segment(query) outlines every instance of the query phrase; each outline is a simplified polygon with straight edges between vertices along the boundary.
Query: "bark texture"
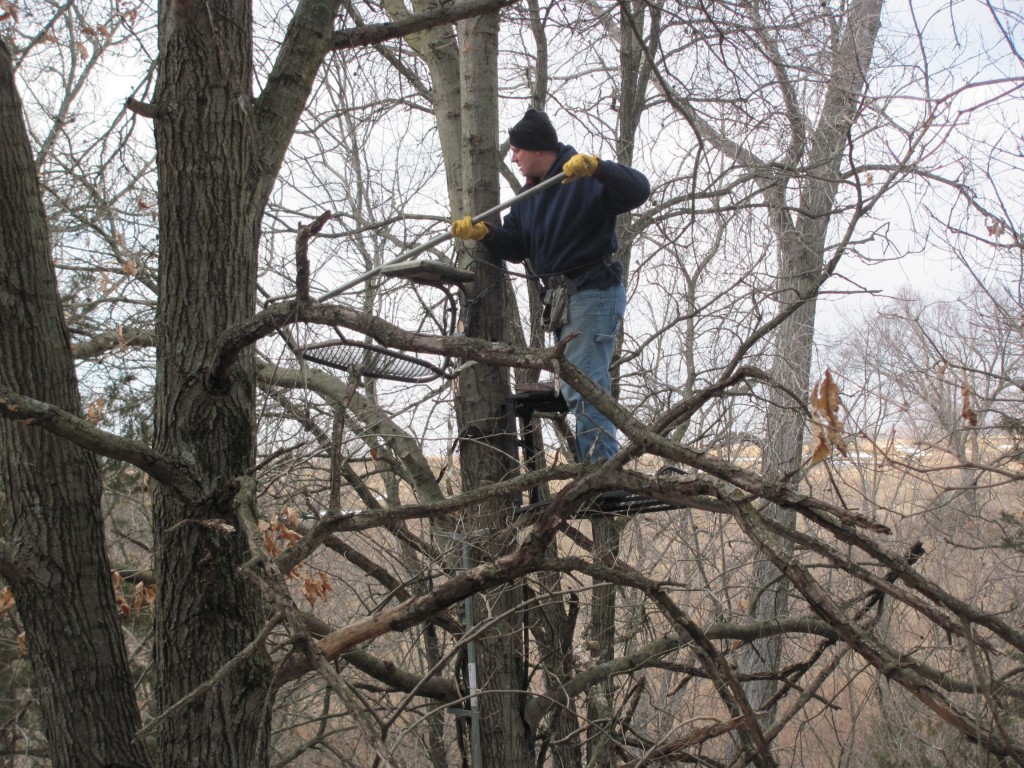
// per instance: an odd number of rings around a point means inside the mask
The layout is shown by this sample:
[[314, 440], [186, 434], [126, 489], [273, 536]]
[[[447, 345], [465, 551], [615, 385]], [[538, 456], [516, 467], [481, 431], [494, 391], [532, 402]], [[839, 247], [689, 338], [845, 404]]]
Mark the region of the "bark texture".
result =
[[[529, 736], [523, 719], [525, 670], [522, 641], [523, 615], [516, 608], [523, 595], [519, 583], [511, 582], [488, 595], [487, 601], [476, 599], [475, 612], [478, 617], [495, 617], [480, 639], [478, 660], [482, 694], [480, 699], [483, 754], [485, 763], [517, 768], [531, 765]], [[463, 186], [462, 211], [479, 212], [497, 204], [497, 14], [489, 14], [460, 23], [462, 118], [461, 122]], [[462, 478], [466, 490], [506, 479], [519, 471], [514, 438], [506, 429], [505, 404], [510, 394], [509, 373], [506, 367], [474, 365], [460, 374], [457, 407]], [[476, 278], [466, 290], [464, 313], [467, 336], [494, 341], [505, 340], [508, 312], [502, 263], [477, 244], [470, 246]], [[479, 537], [479, 547], [473, 554], [477, 561], [494, 559], [508, 544], [503, 530], [512, 505], [509, 498], [480, 505], [467, 524]]]
[[[52, 763], [56, 768], [149, 765], [142, 743], [132, 741], [140, 722], [114, 597], [100, 511], [101, 481], [96, 455], [34, 426], [0, 419], [0, 525], [10, 551], [10, 566], [3, 571], [15, 594], [34, 674], [34, 687], [42, 709]], [[0, 339], [0, 384], [75, 414], [82, 412], [75, 371], [51, 260], [49, 231], [7, 48], [0, 42]]]
[[[239, 573], [239, 566], [249, 558], [246, 541], [233, 517], [228, 483], [251, 469], [254, 458], [254, 373], [251, 348], [242, 351], [226, 379], [214, 390], [207, 386], [205, 374], [221, 331], [253, 315], [256, 284], [256, 260], [261, 208], [252, 205], [252, 191], [259, 177], [257, 132], [251, 109], [251, 15], [248, 0], [234, 0], [215, 5], [167, 2], [160, 7], [160, 62], [156, 100], [160, 115], [156, 122], [160, 240], [160, 299], [157, 315], [156, 448], [162, 453], [188, 459], [204, 498], [197, 502], [161, 485], [154, 498], [156, 563], [161, 588], [158, 594], [156, 648], [158, 674], [157, 699], [162, 712], [211, 676], [256, 638], [262, 624], [262, 603], [257, 589]], [[167, 720], [159, 731], [161, 763], [168, 766], [207, 765], [258, 767], [267, 763], [269, 660], [260, 650], [202, 698]]]
[[[498, 202], [497, 175], [497, 33], [499, 21], [496, 12], [458, 23], [457, 40], [449, 28], [440, 27], [406, 38], [429, 66], [433, 88], [431, 92], [453, 211], [461, 215], [491, 208]], [[478, 661], [483, 759], [487, 765], [525, 766], [530, 764], [530, 738], [523, 719], [525, 667], [522, 644], [523, 618], [514, 608], [521, 599], [521, 587], [512, 583], [475, 602], [477, 622], [490, 616], [500, 616], [478, 640]], [[504, 409], [510, 390], [508, 368], [477, 364], [466, 369], [458, 378], [459, 396], [456, 401], [462, 481], [464, 489], [480, 488], [518, 473], [513, 435], [507, 433]], [[478, 245], [468, 244], [461, 254], [461, 265], [476, 271], [476, 279], [465, 290], [461, 311], [467, 337], [489, 340], [506, 340], [510, 313], [514, 311], [502, 264]], [[460, 534], [472, 537], [471, 557], [474, 562], [488, 561], [504, 551], [502, 531], [512, 506], [508, 498], [479, 505], [461, 524]], [[414, 4], [417, 11], [433, 8], [431, 1]], [[394, 17], [401, 13], [393, 2], [388, 7]], [[440, 528], [448, 528], [447, 521], [435, 521]]]

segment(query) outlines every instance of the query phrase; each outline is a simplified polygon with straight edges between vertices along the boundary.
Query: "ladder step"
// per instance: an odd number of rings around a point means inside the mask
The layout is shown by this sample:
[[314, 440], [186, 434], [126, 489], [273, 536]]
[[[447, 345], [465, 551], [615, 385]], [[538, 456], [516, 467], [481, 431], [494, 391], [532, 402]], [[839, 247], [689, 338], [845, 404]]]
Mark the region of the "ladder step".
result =
[[536, 413], [565, 413], [569, 411], [566, 402], [559, 391], [552, 389], [544, 389], [540, 391], [533, 391], [519, 392], [509, 397], [508, 401], [514, 414], [521, 419], [528, 420]]

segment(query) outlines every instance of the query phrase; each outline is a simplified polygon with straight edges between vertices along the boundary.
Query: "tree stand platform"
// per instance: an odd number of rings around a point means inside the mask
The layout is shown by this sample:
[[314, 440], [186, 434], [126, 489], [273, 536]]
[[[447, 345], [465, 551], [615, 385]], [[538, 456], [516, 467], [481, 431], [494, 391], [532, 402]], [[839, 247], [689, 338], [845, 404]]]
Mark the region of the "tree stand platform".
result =
[[[517, 435], [517, 446], [523, 466], [528, 472], [541, 469], [541, 443], [534, 421], [535, 416], [561, 417], [568, 412], [567, 404], [553, 381], [518, 386], [516, 392], [507, 399], [505, 405], [508, 432]], [[629, 516], [678, 509], [677, 505], [631, 492], [615, 490], [602, 492], [585, 501], [574, 515], [573, 519], [587, 519], [603, 517]], [[540, 488], [530, 488], [528, 503], [515, 505], [513, 516], [518, 517], [537, 512], [551, 505], [551, 499], [540, 499]], [[663, 467], [658, 474], [683, 472], [675, 467]]]

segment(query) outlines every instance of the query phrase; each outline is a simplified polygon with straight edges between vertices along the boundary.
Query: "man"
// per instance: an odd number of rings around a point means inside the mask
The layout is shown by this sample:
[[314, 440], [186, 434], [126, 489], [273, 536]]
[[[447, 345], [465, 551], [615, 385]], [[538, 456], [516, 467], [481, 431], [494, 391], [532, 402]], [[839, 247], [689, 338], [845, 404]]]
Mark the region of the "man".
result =
[[[618, 247], [615, 226], [617, 215], [635, 209], [648, 199], [651, 185], [643, 174], [620, 164], [579, 153], [570, 146], [559, 143], [555, 129], [545, 113], [531, 109], [509, 131], [512, 159], [526, 179], [526, 189], [564, 170], [567, 179], [513, 205], [502, 226], [473, 222], [470, 216], [452, 223], [454, 237], [481, 241], [489, 251], [507, 261], [520, 262], [529, 259], [543, 286], [545, 302], [555, 313], [550, 327], [557, 340], [579, 334], [566, 345], [566, 358], [607, 392], [611, 391], [610, 365], [626, 305], [622, 265], [612, 257]], [[596, 463], [606, 460], [619, 450], [614, 424], [564, 382], [560, 389], [576, 420], [578, 461]], [[558, 324], [559, 296], [567, 295], [567, 319]]]

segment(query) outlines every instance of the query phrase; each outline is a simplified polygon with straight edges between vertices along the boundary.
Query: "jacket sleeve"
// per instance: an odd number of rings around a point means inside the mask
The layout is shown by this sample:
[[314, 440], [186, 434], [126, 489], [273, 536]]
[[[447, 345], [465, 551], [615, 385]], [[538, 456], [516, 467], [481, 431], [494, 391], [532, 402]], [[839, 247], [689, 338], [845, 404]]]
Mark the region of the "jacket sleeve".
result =
[[601, 160], [593, 177], [604, 186], [604, 200], [609, 209], [616, 214], [623, 213], [637, 208], [649, 199], [651, 192], [650, 183], [646, 176], [633, 168], [611, 161]]
[[527, 246], [527, 242], [520, 228], [517, 214], [513, 208], [505, 218], [502, 226], [488, 224], [488, 235], [481, 241], [489, 252], [504, 260], [517, 263], [522, 262], [530, 255]]

